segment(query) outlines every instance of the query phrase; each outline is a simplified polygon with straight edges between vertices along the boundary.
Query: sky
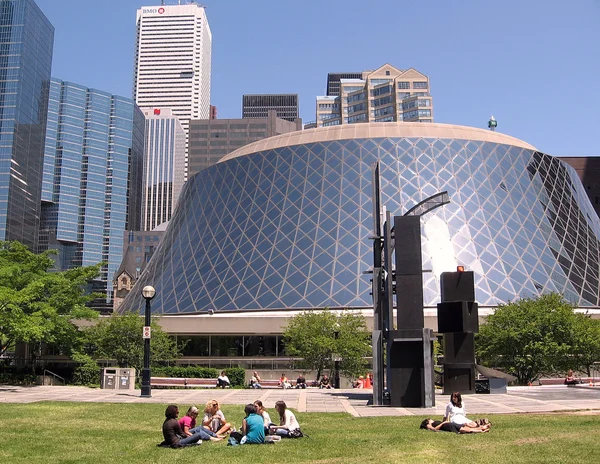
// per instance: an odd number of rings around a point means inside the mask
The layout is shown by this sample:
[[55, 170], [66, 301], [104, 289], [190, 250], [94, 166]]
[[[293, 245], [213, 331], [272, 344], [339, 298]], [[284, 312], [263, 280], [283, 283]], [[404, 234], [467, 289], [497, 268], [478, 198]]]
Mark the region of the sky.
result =
[[[327, 72], [361, 72], [388, 63], [400, 69], [414, 68], [429, 76], [434, 105], [434, 122], [486, 128], [491, 114], [499, 121], [497, 131], [522, 139], [544, 152], [558, 156], [600, 156], [600, 0], [575, 0], [568, 2], [553, 0], [431, 0], [427, 1], [381, 0], [305, 0], [301, 2], [286, 0], [204, 0], [213, 38], [211, 103], [217, 106], [219, 118], [241, 118], [242, 95], [256, 93], [298, 93], [301, 116], [305, 123], [315, 119], [315, 97], [325, 94]], [[55, 28], [53, 77], [127, 97], [132, 97], [133, 69], [137, 9], [143, 6], [159, 6], [161, 0], [35, 0]], [[177, 4], [177, 0], [165, 0], [165, 4]]]

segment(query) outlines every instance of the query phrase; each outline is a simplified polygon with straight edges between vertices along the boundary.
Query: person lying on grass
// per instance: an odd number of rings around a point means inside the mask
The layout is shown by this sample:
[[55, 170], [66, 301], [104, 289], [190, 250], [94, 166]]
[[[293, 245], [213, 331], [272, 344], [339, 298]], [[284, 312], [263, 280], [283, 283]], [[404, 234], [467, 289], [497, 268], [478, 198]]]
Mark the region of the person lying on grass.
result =
[[449, 421], [434, 421], [429, 418], [423, 420], [419, 428], [432, 431], [443, 431], [457, 433], [478, 433], [489, 432], [489, 426], [480, 426], [476, 427], [460, 426], [456, 424]]
[[179, 424], [182, 430], [184, 438], [193, 436], [195, 434], [199, 434], [201, 439], [204, 440], [218, 441], [222, 440], [222, 437], [218, 437], [213, 431], [200, 426], [196, 427], [196, 421], [199, 411], [195, 406], [191, 406], [188, 410], [185, 416], [179, 419]]

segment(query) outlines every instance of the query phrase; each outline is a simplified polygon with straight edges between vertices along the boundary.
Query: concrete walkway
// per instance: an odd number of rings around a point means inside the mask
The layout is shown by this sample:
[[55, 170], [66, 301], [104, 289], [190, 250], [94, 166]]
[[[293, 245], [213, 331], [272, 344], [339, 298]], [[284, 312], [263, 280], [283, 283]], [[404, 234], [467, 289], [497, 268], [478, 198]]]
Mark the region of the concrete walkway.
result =
[[[449, 396], [440, 394], [436, 395], [436, 406], [432, 408], [412, 408], [374, 407], [369, 405], [372, 395], [371, 390], [325, 390], [313, 389], [299, 390], [263, 389], [259, 390], [245, 389], [153, 389], [151, 398], [141, 398], [139, 390], [128, 391], [108, 390], [69, 386], [0, 386], [0, 403], [30, 403], [44, 401], [102, 402], [117, 403], [159, 403], [164, 404], [175, 403], [183, 406], [192, 404], [201, 405], [212, 399], [217, 399], [223, 404], [233, 404], [244, 405], [259, 399], [269, 408], [273, 408], [276, 401], [284, 400], [288, 406], [302, 412], [346, 412], [356, 417], [425, 415], [438, 417], [443, 415]], [[540, 413], [591, 410], [600, 415], [600, 387], [578, 386], [570, 387], [560, 386], [508, 387], [508, 394], [494, 395], [484, 394], [468, 395], [463, 397], [469, 413], [474, 416], [485, 414], [518, 413]]]

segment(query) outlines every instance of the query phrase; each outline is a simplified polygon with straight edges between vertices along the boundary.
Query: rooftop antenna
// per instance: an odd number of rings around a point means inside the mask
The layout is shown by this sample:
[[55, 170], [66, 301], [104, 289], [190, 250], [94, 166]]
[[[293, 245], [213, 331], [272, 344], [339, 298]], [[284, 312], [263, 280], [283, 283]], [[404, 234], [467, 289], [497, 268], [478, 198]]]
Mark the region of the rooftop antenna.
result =
[[490, 119], [488, 122], [488, 127], [491, 131], [495, 131], [495, 130], [497, 126], [497, 122], [493, 115], [491, 115]]

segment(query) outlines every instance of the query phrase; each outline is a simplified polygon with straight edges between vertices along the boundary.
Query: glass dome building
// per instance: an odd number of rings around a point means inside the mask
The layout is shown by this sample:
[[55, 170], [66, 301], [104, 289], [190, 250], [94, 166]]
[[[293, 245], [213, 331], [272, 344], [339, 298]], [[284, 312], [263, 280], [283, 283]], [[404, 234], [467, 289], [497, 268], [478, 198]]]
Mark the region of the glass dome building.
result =
[[144, 302], [138, 289], [151, 283], [157, 290], [151, 307], [156, 314], [199, 314], [217, 311], [254, 311], [322, 308], [372, 308], [370, 276], [362, 273], [372, 268], [372, 164], [379, 160], [381, 173], [381, 202], [392, 215], [401, 215], [424, 199], [439, 192], [448, 191], [451, 203], [422, 217], [423, 268], [434, 271], [424, 274], [424, 304], [431, 307], [439, 303], [439, 274], [462, 265], [475, 273], [477, 302], [482, 306], [493, 306], [521, 297], [557, 291], [579, 307], [599, 306], [600, 223], [574, 170], [563, 162], [515, 138], [487, 130], [440, 124], [406, 123], [367, 123], [321, 128], [277, 136], [247, 145], [224, 157], [219, 163], [202, 171], [187, 182], [163, 241], [120, 310], [143, 308]]

